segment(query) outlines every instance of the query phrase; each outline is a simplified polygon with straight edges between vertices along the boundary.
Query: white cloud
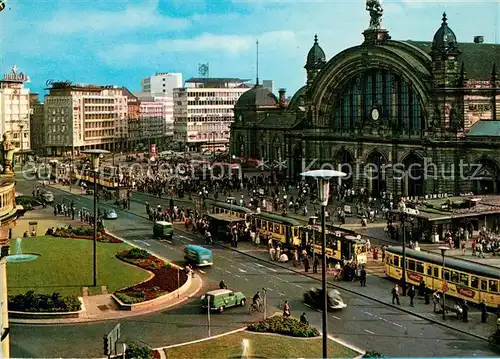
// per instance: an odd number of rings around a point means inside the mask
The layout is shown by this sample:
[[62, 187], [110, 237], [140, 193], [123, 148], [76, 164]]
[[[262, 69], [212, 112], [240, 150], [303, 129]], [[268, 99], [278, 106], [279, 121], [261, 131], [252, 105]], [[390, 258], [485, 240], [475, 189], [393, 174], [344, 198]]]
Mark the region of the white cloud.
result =
[[95, 33], [117, 34], [133, 30], [158, 28], [164, 31], [171, 30], [181, 30], [190, 26], [190, 21], [187, 19], [170, 17], [159, 14], [158, 9], [158, 0], [148, 0], [139, 4], [129, 5], [124, 9], [120, 11], [102, 11], [92, 10], [72, 12], [66, 11], [59, 11], [48, 21], [41, 23], [40, 30], [53, 34], [62, 35], [69, 35]]
[[195, 37], [186, 39], [167, 39], [159, 40], [153, 43], [145, 44], [128, 44], [116, 46], [98, 53], [99, 57], [108, 64], [127, 64], [134, 65], [131, 60], [137, 61], [141, 59], [145, 61], [152, 61], [152, 57], [158, 58], [170, 53], [220, 53], [236, 55], [246, 52], [255, 48], [256, 39], [259, 39], [259, 45], [263, 47], [273, 48], [278, 44], [281, 51], [288, 44], [293, 44], [296, 38], [295, 33], [291, 31], [284, 31], [277, 31], [267, 32], [259, 36], [239, 35], [221, 35], [205, 33]]

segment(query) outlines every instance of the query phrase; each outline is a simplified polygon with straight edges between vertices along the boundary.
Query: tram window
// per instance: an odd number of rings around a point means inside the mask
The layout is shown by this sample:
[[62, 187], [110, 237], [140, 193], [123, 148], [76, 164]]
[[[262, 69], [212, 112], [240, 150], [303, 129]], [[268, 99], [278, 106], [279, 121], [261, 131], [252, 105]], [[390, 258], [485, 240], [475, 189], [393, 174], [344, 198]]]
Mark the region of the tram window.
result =
[[489, 283], [489, 291], [492, 292], [498, 292], [498, 281], [494, 280], [490, 280]]
[[441, 278], [447, 281], [451, 280], [450, 279], [450, 271], [448, 270], [443, 270], [442, 272], [443, 274], [443, 278]]
[[299, 236], [298, 235], [298, 228], [294, 228], [293, 231], [295, 237]]
[[460, 284], [467, 286], [469, 286], [469, 276], [466, 274], [460, 273]]
[[487, 291], [487, 281], [485, 280], [481, 280], [481, 290], [483, 291]]
[[420, 273], [424, 273], [424, 266], [422, 262], [417, 262], [416, 265], [416, 271]]
[[433, 269], [434, 275], [432, 275], [436, 278], [439, 278], [439, 267], [434, 267]]
[[398, 256], [394, 256], [394, 266], [399, 267], [400, 265], [399, 257]]
[[458, 272], [453, 271], [451, 277], [451, 282], [458, 283], [459, 281], [459, 276]]
[[479, 281], [478, 277], [472, 276], [471, 277], [471, 287], [474, 288], [478, 288], [479, 286]]
[[427, 274], [428, 276], [432, 276], [432, 271], [433, 267], [430, 265], [428, 265], [427, 268]]
[[407, 267], [409, 270], [413, 270], [414, 272], [415, 268], [415, 261], [413, 260], [408, 260], [408, 264]]

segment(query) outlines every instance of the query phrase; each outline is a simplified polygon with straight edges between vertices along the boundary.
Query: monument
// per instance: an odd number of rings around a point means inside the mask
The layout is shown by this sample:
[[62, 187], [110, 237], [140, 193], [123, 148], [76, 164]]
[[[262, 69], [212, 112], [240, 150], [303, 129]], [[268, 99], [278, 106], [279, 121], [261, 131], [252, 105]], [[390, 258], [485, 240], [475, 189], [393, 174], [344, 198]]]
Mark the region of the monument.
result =
[[2, 174], [5, 175], [14, 175], [13, 168], [13, 160], [14, 154], [17, 150], [17, 149], [10, 140], [7, 133], [4, 133], [3, 138], [1, 149], [2, 151], [2, 169], [3, 167]]
[[365, 42], [371, 42], [375, 44], [380, 44], [390, 39], [388, 31], [382, 28], [382, 23], [383, 9], [380, 0], [366, 0], [366, 9], [369, 13], [370, 17], [370, 21], [368, 29], [363, 32], [365, 38]]

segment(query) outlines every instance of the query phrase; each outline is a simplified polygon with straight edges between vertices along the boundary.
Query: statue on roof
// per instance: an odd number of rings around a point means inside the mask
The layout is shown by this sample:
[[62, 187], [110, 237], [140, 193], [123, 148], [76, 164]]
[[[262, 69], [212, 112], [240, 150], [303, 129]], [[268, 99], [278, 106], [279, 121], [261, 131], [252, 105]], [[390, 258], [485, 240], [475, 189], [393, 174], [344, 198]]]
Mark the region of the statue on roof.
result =
[[370, 22], [369, 29], [380, 29], [381, 27], [381, 21], [383, 14], [383, 10], [381, 4], [379, 0], [367, 0], [366, 3], [366, 9], [370, 14]]
[[12, 174], [13, 172], [13, 159], [14, 153], [17, 149], [14, 145], [10, 140], [7, 133], [3, 133], [3, 139], [1, 148], [2, 154], [2, 160], [3, 174]]

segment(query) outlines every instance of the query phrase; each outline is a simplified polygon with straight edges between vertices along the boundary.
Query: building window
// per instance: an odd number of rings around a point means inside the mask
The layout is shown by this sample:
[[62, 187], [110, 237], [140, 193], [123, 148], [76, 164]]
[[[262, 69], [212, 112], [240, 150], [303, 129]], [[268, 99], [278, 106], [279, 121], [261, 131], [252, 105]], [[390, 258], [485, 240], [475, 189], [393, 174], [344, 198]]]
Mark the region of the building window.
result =
[[387, 70], [377, 69], [370, 69], [352, 79], [346, 86], [334, 107], [332, 115], [334, 129], [339, 132], [347, 132], [356, 127], [356, 123], [371, 119], [371, 112], [375, 106], [379, 110], [380, 116], [379, 121], [396, 123], [408, 134], [419, 135], [424, 126], [422, 115], [422, 103], [419, 95], [414, 87], [405, 79]]

